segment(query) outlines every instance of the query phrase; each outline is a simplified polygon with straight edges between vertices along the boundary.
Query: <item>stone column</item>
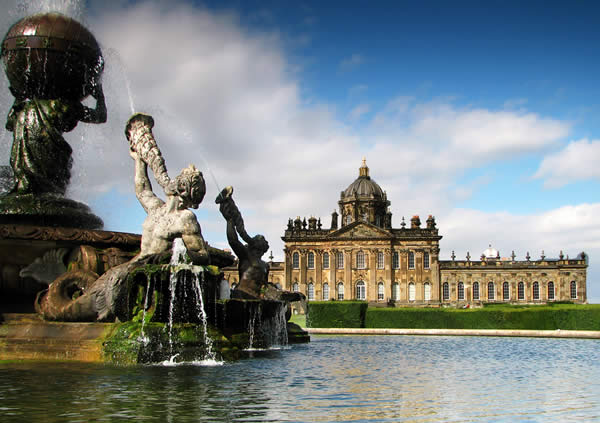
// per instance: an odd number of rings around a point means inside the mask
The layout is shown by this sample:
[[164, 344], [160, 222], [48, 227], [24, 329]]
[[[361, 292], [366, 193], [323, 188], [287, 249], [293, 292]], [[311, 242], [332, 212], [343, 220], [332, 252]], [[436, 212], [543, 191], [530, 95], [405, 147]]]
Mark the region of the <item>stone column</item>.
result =
[[344, 266], [344, 283], [345, 287], [349, 290], [349, 294], [348, 299], [354, 299], [355, 295], [353, 283], [352, 278], [352, 250], [347, 248], [344, 252], [344, 257], [345, 261]]
[[290, 291], [292, 290], [292, 254], [290, 250], [286, 247], [284, 250], [284, 269], [285, 275], [283, 283], [283, 289]]
[[394, 277], [395, 277], [392, 264], [392, 252], [391, 248], [384, 248], [384, 264], [385, 278], [384, 282], [386, 285], [386, 294], [388, 298], [392, 298], [392, 286], [394, 282]]
[[368, 279], [369, 288], [367, 294], [367, 301], [378, 301], [377, 274], [377, 268], [376, 264], [377, 254], [377, 250], [372, 249], [367, 251], [369, 255], [368, 260], [368, 267], [367, 272], [369, 276]]
[[333, 294], [332, 298], [337, 298], [337, 281], [336, 277], [337, 259], [337, 250], [333, 249], [334, 250], [330, 250], [330, 266], [329, 273], [330, 293], [330, 297]]
[[315, 249], [315, 299], [318, 300], [322, 299], [322, 287], [323, 283], [322, 270], [322, 261], [323, 251], [319, 249]]
[[301, 249], [300, 252], [300, 282], [299, 280], [300, 287], [300, 291], [305, 294], [307, 294], [307, 252], [309, 252], [305, 249]]

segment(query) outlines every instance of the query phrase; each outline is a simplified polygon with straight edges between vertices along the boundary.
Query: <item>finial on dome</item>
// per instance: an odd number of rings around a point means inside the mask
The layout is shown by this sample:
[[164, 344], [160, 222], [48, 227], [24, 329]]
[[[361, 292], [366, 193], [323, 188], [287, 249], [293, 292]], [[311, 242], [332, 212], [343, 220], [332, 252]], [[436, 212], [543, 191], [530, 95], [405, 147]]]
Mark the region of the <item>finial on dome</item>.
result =
[[369, 169], [367, 165], [366, 164], [366, 157], [363, 157], [362, 161], [362, 165], [359, 170], [359, 176], [363, 177], [369, 177]]

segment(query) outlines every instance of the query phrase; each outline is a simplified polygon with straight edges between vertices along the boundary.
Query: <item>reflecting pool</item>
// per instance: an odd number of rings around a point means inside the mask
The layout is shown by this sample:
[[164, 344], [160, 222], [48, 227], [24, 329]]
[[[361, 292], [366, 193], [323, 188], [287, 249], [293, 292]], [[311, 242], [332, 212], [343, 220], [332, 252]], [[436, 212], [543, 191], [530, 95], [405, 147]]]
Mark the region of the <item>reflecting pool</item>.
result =
[[600, 341], [561, 339], [396, 336], [313, 336], [311, 343], [276, 351], [252, 352], [252, 356], [237, 362], [213, 366], [194, 365], [121, 367], [66, 363], [36, 363], [0, 364], [0, 421], [5, 422], [79, 422], [100, 421], [188, 422], [312, 422], [485, 421], [502, 422], [525, 421], [591, 421], [600, 419]]

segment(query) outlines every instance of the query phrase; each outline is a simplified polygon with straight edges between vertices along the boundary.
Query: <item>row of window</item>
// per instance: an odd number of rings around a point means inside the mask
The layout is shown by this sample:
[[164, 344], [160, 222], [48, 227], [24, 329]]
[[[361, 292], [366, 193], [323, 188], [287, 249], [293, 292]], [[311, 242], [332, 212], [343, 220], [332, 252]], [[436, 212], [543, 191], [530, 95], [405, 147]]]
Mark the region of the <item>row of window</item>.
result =
[[[356, 266], [360, 269], [365, 269], [367, 268], [366, 264], [365, 253], [359, 250], [356, 254]], [[336, 269], [344, 269], [344, 253], [339, 251], [336, 255]], [[309, 252], [307, 256], [307, 269], [315, 269], [315, 252]], [[377, 269], [384, 269], [385, 262], [384, 253], [379, 251], [377, 254]], [[295, 269], [299, 269], [300, 265], [300, 257], [298, 252], [294, 252], [292, 256], [292, 267]], [[399, 253], [395, 251], [392, 256], [392, 267], [399, 270], [400, 266]], [[414, 252], [408, 252], [408, 269], [415, 269], [415, 256]], [[323, 269], [330, 269], [330, 256], [328, 252], [323, 252]], [[430, 269], [430, 257], [428, 252], [423, 252], [423, 269]]]
[[[362, 281], [357, 281], [356, 286], [355, 299], [360, 300], [366, 300], [366, 284]], [[400, 300], [400, 287], [398, 283], [392, 283], [392, 300]], [[379, 282], [377, 286], [378, 301], [383, 301], [385, 298], [385, 288], [383, 282]], [[336, 297], [339, 300], [344, 300], [344, 285], [342, 281], [337, 284]], [[416, 289], [415, 285], [412, 281], [408, 286], [409, 297], [409, 301], [415, 301], [416, 297]], [[315, 300], [315, 292], [313, 283], [309, 283], [307, 287], [307, 299], [310, 301]], [[424, 283], [424, 301], [431, 301], [431, 287], [430, 283]], [[323, 283], [322, 300], [330, 300], [330, 289], [328, 283]], [[296, 281], [292, 286], [293, 292], [299, 292], [299, 285]]]
[[[507, 301], [511, 300], [510, 284], [508, 282], [504, 282], [502, 286], [502, 300]], [[489, 282], [487, 286], [487, 300], [496, 300], [495, 284], [493, 282]], [[555, 300], [555, 288], [554, 283], [550, 281], [547, 285], [547, 300]], [[525, 300], [525, 285], [523, 282], [519, 282], [517, 286], [517, 300]], [[539, 284], [537, 281], [532, 284], [532, 296], [533, 300], [540, 300], [540, 289]], [[465, 300], [465, 291], [463, 282], [459, 282], [457, 289], [457, 301]], [[472, 300], [480, 300], [480, 287], [479, 282], [474, 282], [473, 285]], [[448, 281], [442, 285], [442, 300], [450, 300], [450, 294]], [[577, 285], [575, 281], [570, 281], [570, 299], [577, 299]]]
[[[355, 299], [359, 300], [366, 300], [366, 284], [362, 281], [358, 281], [356, 285]], [[511, 298], [510, 291], [510, 286], [508, 282], [503, 282], [502, 299], [508, 302]], [[416, 286], [412, 281], [408, 286], [408, 301], [415, 301], [416, 297]], [[487, 300], [495, 300], [495, 283], [489, 282], [487, 288]], [[523, 282], [519, 282], [517, 286], [517, 300], [525, 300], [525, 287]], [[424, 301], [431, 301], [431, 285], [427, 281], [423, 286]], [[547, 300], [555, 300], [555, 288], [553, 282], [548, 282], [547, 289]], [[400, 287], [398, 283], [392, 283], [392, 300], [400, 300]], [[385, 290], [383, 281], [377, 284], [378, 300], [382, 302], [385, 298]], [[450, 300], [450, 293], [448, 281], [442, 285], [442, 298], [446, 301]], [[465, 291], [463, 282], [458, 282], [457, 299], [460, 301], [465, 299]], [[533, 300], [540, 300], [540, 291], [538, 282], [534, 282], [532, 288], [532, 294]], [[473, 300], [480, 300], [480, 287], [479, 282], [473, 282]], [[570, 299], [577, 299], [577, 285], [575, 281], [570, 281]], [[330, 300], [330, 289], [328, 283], [323, 283], [322, 300]], [[344, 300], [344, 284], [340, 281], [337, 285], [337, 300]], [[307, 294], [308, 300], [315, 300], [314, 283], [309, 283], [307, 289]], [[299, 285], [296, 281], [292, 287], [294, 292], [299, 292]]]

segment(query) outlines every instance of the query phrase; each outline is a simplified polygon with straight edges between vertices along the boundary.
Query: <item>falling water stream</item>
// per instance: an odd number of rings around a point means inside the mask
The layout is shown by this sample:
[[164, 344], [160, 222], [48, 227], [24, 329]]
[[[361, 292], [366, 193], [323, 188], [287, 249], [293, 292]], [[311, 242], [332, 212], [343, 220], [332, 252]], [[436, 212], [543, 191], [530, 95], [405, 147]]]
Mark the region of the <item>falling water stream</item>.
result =
[[203, 358], [199, 362], [200, 364], [213, 365], [223, 364], [218, 361], [214, 350], [213, 342], [208, 333], [208, 328], [207, 315], [205, 309], [202, 292], [201, 283], [204, 279], [203, 268], [186, 263], [187, 251], [185, 244], [181, 238], [176, 238], [173, 243], [172, 256], [169, 264], [170, 268], [170, 276], [169, 287], [170, 291], [169, 318], [167, 326], [169, 343], [169, 354], [170, 358], [162, 363], [164, 365], [176, 365], [175, 358], [180, 354], [173, 354], [173, 322], [177, 288], [183, 281], [187, 274], [191, 273], [194, 290], [197, 316], [202, 326], [203, 336], [205, 351]]

